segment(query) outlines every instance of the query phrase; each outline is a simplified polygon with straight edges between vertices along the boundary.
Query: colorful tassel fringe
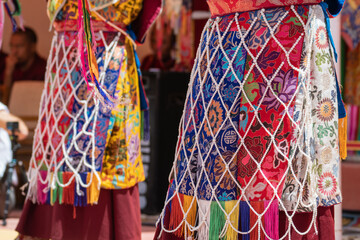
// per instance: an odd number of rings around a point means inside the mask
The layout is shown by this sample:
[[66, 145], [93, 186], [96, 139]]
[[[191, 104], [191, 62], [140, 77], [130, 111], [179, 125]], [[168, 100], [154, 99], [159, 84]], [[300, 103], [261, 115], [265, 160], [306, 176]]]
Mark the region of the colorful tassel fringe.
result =
[[[50, 190], [50, 205], [52, 205], [53, 206], [56, 201], [57, 197], [57, 192], [58, 186], [57, 188], [56, 183], [53, 184], [55, 184], [54, 189], [51, 185]], [[50, 180], [50, 181], [54, 181], [54, 173], [51, 173]]]
[[[226, 221], [225, 216], [223, 211], [219, 205], [218, 202], [214, 201], [211, 202], [210, 211], [210, 220], [209, 235], [209, 239], [212, 240], [218, 240], [221, 232], [223, 229]], [[225, 206], [224, 202], [220, 202], [222, 208], [225, 208]]]
[[44, 181], [47, 177], [47, 171], [40, 171], [40, 176], [38, 176], [37, 193], [37, 199], [40, 204], [45, 204], [47, 201], [47, 194], [46, 189], [48, 186], [48, 184], [46, 182], [45, 184], [41, 182], [40, 178]]
[[[207, 200], [200, 200], [198, 201], [199, 209], [199, 224], [201, 224], [198, 233], [198, 239], [201, 240], [209, 239], [209, 230], [208, 226], [210, 226], [210, 218], [209, 213], [210, 215], [210, 210], [211, 202]], [[200, 210], [201, 208], [201, 212]]]
[[[216, 240], [238, 240], [279, 239], [279, 208], [277, 200], [269, 201], [249, 201], [251, 202], [241, 201], [239, 205], [237, 200], [227, 201], [216, 201], [200, 200], [196, 203], [193, 196], [189, 196], [177, 193], [166, 207], [166, 211], [164, 219], [164, 228], [177, 231], [170, 233], [161, 233], [176, 239], [197, 239], [201, 240], [205, 239]], [[188, 227], [198, 225], [199, 228], [196, 234]], [[238, 234], [239, 229], [243, 232], [248, 232], [252, 229], [251, 233], [243, 234]], [[185, 219], [181, 207], [182, 206], [186, 215]], [[258, 215], [263, 214], [260, 222]], [[248, 204], [251, 204], [252, 210]]]
[[[244, 232], [248, 232], [250, 229], [250, 209], [248, 203], [245, 201], [240, 201], [240, 213], [241, 231]], [[250, 234], [243, 234], [242, 236], [242, 240], [250, 240]]]
[[264, 234], [261, 228], [260, 224], [263, 224], [258, 222], [259, 219], [258, 214], [261, 214], [264, 210], [264, 202], [262, 201], [251, 201], [250, 203], [252, 207], [255, 211], [250, 210], [250, 229], [254, 227], [253, 226], [257, 225], [256, 226], [250, 234], [250, 240], [258, 240], [259, 238], [258, 233], [259, 235], [259, 227], [260, 229], [260, 239], [264, 239]]
[[[173, 234], [178, 237], [182, 237], [184, 233], [184, 231], [183, 226], [182, 226], [178, 228], [179, 225], [183, 225], [183, 213], [181, 207], [183, 203], [183, 199], [184, 195], [182, 194], [175, 194], [171, 201], [171, 205], [170, 210], [171, 208], [171, 213], [169, 227], [171, 230], [177, 229]], [[180, 201], [179, 203], [179, 199], [180, 197]]]
[[79, 173], [81, 180], [83, 184], [89, 185], [89, 187], [83, 187], [74, 177], [70, 184], [66, 187], [60, 187], [58, 183], [64, 184], [68, 183], [73, 175], [73, 172], [57, 172], [57, 180], [53, 174], [55, 173], [50, 173], [50, 177], [44, 185], [40, 180], [40, 176], [44, 181], [48, 175], [47, 171], [40, 171], [40, 175], [38, 176], [38, 180], [35, 188], [33, 187], [35, 190], [36, 195], [32, 202], [36, 201], [41, 204], [47, 204], [54, 205], [57, 200], [61, 204], [68, 204], [76, 206], [83, 206], [97, 204], [99, 198], [100, 192], [100, 182], [94, 173]]
[[[98, 203], [98, 201], [100, 193], [100, 182], [96, 175], [92, 173], [88, 173], [87, 178], [87, 183], [89, 183], [91, 181], [90, 186], [87, 189], [87, 204], [93, 205]], [[92, 180], [91, 180], [91, 176], [92, 176]]]
[[[62, 204], [63, 202], [63, 188], [60, 188], [58, 185], [58, 198], [59, 204]], [[63, 184], [64, 182], [63, 178], [63, 174], [60, 172], [58, 172], [58, 176], [59, 182]]]
[[186, 237], [193, 236], [194, 232], [194, 231], [191, 230], [188, 225], [192, 226], [190, 227], [195, 227], [196, 216], [197, 212], [197, 205], [196, 200], [193, 196], [183, 195], [183, 206], [186, 216], [186, 222], [187, 222], [184, 227], [185, 227], [184, 232], [185, 230], [185, 235]]
[[[269, 201], [265, 201], [264, 209], [265, 208], [266, 209], [270, 203], [270, 206], [266, 212], [264, 216], [265, 222], [265, 230], [268, 236], [272, 239], [279, 239], [279, 205], [277, 200], [275, 200], [271, 202]], [[270, 238], [265, 237], [266, 240]]]
[[238, 233], [232, 228], [239, 229], [239, 205], [237, 204], [238, 202], [237, 200], [233, 200], [231, 201], [225, 201], [225, 210], [228, 215], [230, 214], [230, 219], [231, 225], [228, 226], [225, 238], [225, 240], [236, 240], [237, 238]]
[[[78, 182], [75, 188], [74, 196], [74, 206], [86, 206], [87, 204], [87, 190], [84, 186], [83, 188]], [[81, 180], [83, 183], [87, 183], [87, 173], [80, 173]]]
[[[75, 191], [74, 193], [75, 185], [75, 178], [73, 178], [70, 183], [69, 185], [63, 188], [63, 203], [68, 204], [72, 204], [74, 203], [74, 199]], [[65, 184], [69, 183], [70, 180], [73, 175], [73, 173], [71, 172], [64, 172], [63, 175], [63, 180], [64, 184]]]
[[[59, 204], [62, 204], [63, 190], [59, 185], [55, 179], [54, 178], [55, 184], [55, 188], [51, 188], [50, 200], [50, 204], [53, 206], [58, 199]], [[63, 182], [62, 173], [60, 172], [57, 173], [58, 181], [62, 184]], [[51, 179], [53, 179], [53, 174], [52, 172]]]
[[346, 159], [347, 155], [347, 116], [343, 117], [345, 118], [340, 118], [339, 121], [339, 151], [341, 159]]

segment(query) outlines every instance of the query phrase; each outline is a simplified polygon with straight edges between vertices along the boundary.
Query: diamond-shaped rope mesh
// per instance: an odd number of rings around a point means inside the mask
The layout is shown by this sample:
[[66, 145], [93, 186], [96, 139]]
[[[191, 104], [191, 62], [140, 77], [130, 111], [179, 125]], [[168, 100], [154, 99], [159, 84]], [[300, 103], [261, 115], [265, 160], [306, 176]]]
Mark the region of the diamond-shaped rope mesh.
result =
[[[100, 190], [100, 178], [99, 174], [104, 153], [101, 149], [104, 149], [107, 129], [100, 119], [109, 117], [111, 110], [104, 107], [94, 95], [94, 91], [90, 91], [81, 71], [81, 63], [76, 32], [55, 32], [48, 61], [44, 87], [39, 112], [39, 120], [35, 131], [32, 157], [30, 161], [29, 179], [30, 183], [28, 197], [34, 201], [45, 203], [51, 188], [64, 188], [76, 183], [76, 195], [86, 197], [86, 190], [90, 185], [95, 183], [95, 189]], [[118, 74], [108, 70], [116, 68], [127, 69], [123, 63], [124, 54], [123, 41], [119, 33], [107, 33], [100, 31], [95, 33], [95, 38], [97, 46], [97, 58], [100, 74], [99, 80], [100, 84], [112, 97], [126, 99], [128, 89], [123, 88], [122, 92], [116, 92]], [[110, 66], [118, 63], [120, 66]], [[71, 174], [58, 174], [62, 172]], [[97, 198], [92, 202], [97, 202]]]
[[[157, 224], [159, 229], [158, 238], [171, 239], [167, 234], [186, 239], [242, 239], [279, 239], [290, 238], [294, 232], [305, 236], [313, 227], [317, 233], [316, 225], [317, 207], [319, 203], [318, 184], [321, 180], [315, 172], [318, 151], [312, 152], [313, 148], [328, 143], [312, 143], [317, 141], [314, 130], [318, 125], [313, 109], [315, 104], [321, 104], [321, 99], [333, 94], [335, 80], [331, 58], [325, 61], [319, 60], [317, 53], [332, 55], [326, 30], [321, 39], [317, 37], [320, 30], [326, 29], [323, 12], [319, 6], [306, 7], [298, 6], [286, 7], [235, 14], [210, 19], [205, 26], [192, 73], [182, 118], [180, 122], [178, 142], [173, 167], [169, 178], [170, 186], [164, 209]], [[312, 217], [305, 230], [294, 223], [293, 218], [297, 212], [311, 212]], [[329, 85], [320, 87], [321, 82], [314, 79], [318, 74], [325, 74]], [[285, 216], [284, 229], [279, 236], [279, 212]], [[313, 48], [318, 38], [325, 44], [321, 51]], [[331, 105], [333, 113], [337, 113], [336, 105]], [[320, 97], [311, 96], [321, 90]], [[337, 138], [336, 128], [332, 137]], [[322, 70], [320, 66], [330, 70]]]

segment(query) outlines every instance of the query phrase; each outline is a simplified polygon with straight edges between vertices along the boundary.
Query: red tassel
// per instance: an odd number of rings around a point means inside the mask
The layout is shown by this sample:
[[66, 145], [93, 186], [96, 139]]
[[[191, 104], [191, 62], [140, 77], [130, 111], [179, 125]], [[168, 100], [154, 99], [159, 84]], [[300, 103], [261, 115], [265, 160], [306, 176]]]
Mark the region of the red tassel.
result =
[[[68, 204], [69, 204], [73, 205], [74, 203], [75, 185], [75, 179], [72, 179], [72, 182], [68, 186], [63, 188], [63, 203]], [[70, 180], [70, 179], [73, 175], [73, 173], [69, 172], [64, 172], [63, 175], [63, 184], [67, 184]]]
[[170, 229], [174, 230], [175, 229], [180, 225], [183, 225], [177, 229], [173, 234], [178, 237], [183, 237], [184, 233], [184, 226], [183, 219], [184, 217], [181, 208], [180, 204], [182, 205], [183, 203], [183, 195], [178, 193], [178, 194], [180, 198], [180, 202], [178, 197], [175, 192], [175, 194], [171, 201], [171, 206], [170, 221], [169, 225]]
[[[251, 209], [250, 210], [250, 229], [254, 227], [255, 224], [256, 226], [250, 234], [250, 240], [254, 240], [263, 239], [266, 237], [261, 229], [261, 226], [258, 225], [263, 223], [258, 223], [258, 218], [259, 218], [257, 214], [261, 214], [264, 210], [264, 205], [263, 201], [250, 201], [250, 203], [255, 212]], [[260, 226], [260, 239], [258, 235], [258, 230]], [[263, 222], [263, 219], [262, 220]]]

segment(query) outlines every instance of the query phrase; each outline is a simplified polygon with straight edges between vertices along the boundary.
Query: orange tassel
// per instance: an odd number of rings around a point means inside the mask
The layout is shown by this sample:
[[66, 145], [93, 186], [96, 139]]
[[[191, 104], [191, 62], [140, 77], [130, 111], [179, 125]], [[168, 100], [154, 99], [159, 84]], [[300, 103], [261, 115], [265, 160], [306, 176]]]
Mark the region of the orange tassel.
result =
[[346, 116], [343, 118], [339, 119], [339, 130], [338, 128], [339, 136], [339, 148], [340, 158], [344, 160], [347, 156], [347, 116]]
[[[197, 203], [193, 196], [183, 195], [183, 207], [186, 214], [187, 212], [187, 216], [186, 219], [187, 223], [193, 227], [195, 226], [196, 215], [197, 211]], [[191, 231], [189, 227], [186, 227], [185, 232], [186, 230], [186, 236], [193, 236], [193, 231]]]
[[98, 202], [98, 201], [100, 193], [100, 188], [99, 181], [95, 174], [91, 173], [88, 173], [87, 178], [87, 183], [89, 183], [92, 175], [92, 180], [89, 187], [87, 189], [87, 204], [91, 204], [91, 205], [99, 203]]

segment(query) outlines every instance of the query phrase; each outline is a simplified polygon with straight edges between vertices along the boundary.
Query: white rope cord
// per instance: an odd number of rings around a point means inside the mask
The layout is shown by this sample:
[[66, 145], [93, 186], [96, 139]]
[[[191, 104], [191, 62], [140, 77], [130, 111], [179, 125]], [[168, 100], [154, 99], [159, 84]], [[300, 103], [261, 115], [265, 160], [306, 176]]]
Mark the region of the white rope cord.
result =
[[[278, 202], [280, 210], [284, 212], [288, 222], [285, 234], [278, 239], [291, 238], [291, 230], [301, 235], [307, 235], [313, 227], [316, 234], [317, 200], [318, 177], [312, 173], [312, 159], [310, 138], [314, 135], [313, 128], [314, 123], [311, 114], [312, 103], [310, 95], [312, 88], [311, 81], [312, 71], [311, 56], [315, 40], [315, 26], [314, 21], [323, 17], [320, 6], [311, 6], [306, 24], [302, 19], [293, 5], [291, 8], [282, 12], [278, 22], [274, 23], [268, 22], [264, 9], [248, 22], [249, 27], [245, 29], [240, 26], [238, 13], [228, 21], [226, 29], [221, 31], [219, 27], [223, 18], [209, 19], [204, 29], [200, 42], [204, 47], [199, 47], [196, 54], [195, 66], [192, 71], [186, 98], [182, 117], [180, 121], [178, 142], [174, 161], [169, 180], [174, 180], [174, 193], [165, 200], [165, 206], [169, 205], [175, 197], [181, 203], [180, 194], [183, 182], [188, 181], [194, 196], [186, 210], [180, 203], [180, 208], [183, 215], [182, 221], [175, 228], [167, 229], [164, 224], [165, 209], [161, 214], [157, 224], [161, 227], [160, 238], [163, 232], [176, 233], [185, 223], [185, 228], [192, 232], [198, 231], [197, 239], [208, 239], [210, 225], [210, 203], [215, 202], [225, 217], [225, 223], [219, 233], [219, 238], [225, 237], [230, 228], [238, 234], [248, 234], [257, 230], [259, 240], [262, 233], [268, 239], [272, 239], [266, 231], [262, 220], [272, 204]], [[251, 128], [247, 127], [243, 136], [231, 118], [231, 113], [241, 98], [245, 99], [254, 115], [248, 126], [252, 126], [257, 122], [270, 139], [258, 161], [245, 144], [245, 139]], [[281, 186], [279, 183], [275, 188], [261, 168], [266, 156], [272, 149], [287, 162], [287, 168], [279, 181], [284, 183], [289, 176], [293, 179], [296, 190], [296, 202], [289, 208], [288, 201], [278, 194]], [[298, 82], [293, 95], [287, 102], [282, 101], [272, 87], [275, 78], [286, 63], [293, 71], [298, 73]], [[247, 193], [253, 180], [259, 174], [263, 177], [267, 187], [274, 193], [262, 212], [256, 212], [247, 197]], [[284, 113], [278, 120], [277, 126], [270, 131], [263, 123], [258, 111], [258, 106], [262, 105], [265, 100], [266, 93], [271, 94], [284, 109]], [[270, 41], [275, 42], [280, 48], [285, 59], [279, 66], [274, 66], [274, 72], [271, 77], [267, 76], [258, 64], [259, 58]], [[256, 165], [256, 169], [245, 185], [241, 186], [239, 182], [230, 170], [231, 164], [236, 161], [240, 149], [244, 149], [252, 162]], [[276, 34], [280, 25], [290, 13], [295, 16], [303, 33], [293, 40], [291, 47], [286, 49], [281, 43]], [[246, 231], [241, 231], [231, 220], [231, 216], [239, 208], [241, 200], [245, 201], [251, 210], [257, 217], [256, 223]], [[230, 210], [222, 206], [218, 197], [216, 191], [225, 178], [230, 179], [240, 193], [234, 206]], [[230, 158], [226, 159], [216, 141], [227, 123], [234, 131], [239, 142], [235, 152]], [[267, 85], [256, 107], [252, 104], [250, 98], [244, 89], [245, 83], [255, 69]], [[256, 51], [256, 55], [250, 50], [246, 39], [258, 21], [265, 23], [270, 36]], [[293, 134], [296, 138], [291, 140], [288, 154], [282, 150], [275, 138], [286, 118], [290, 121]], [[229, 73], [233, 78], [240, 90], [236, 94], [235, 99], [229, 107], [225, 102], [221, 90], [222, 84]], [[224, 118], [216, 130], [212, 129], [208, 113], [216, 96], [225, 112]], [[214, 186], [205, 167], [209, 163], [212, 152], [216, 155], [225, 168]], [[305, 231], [300, 231], [292, 220], [294, 216], [302, 207], [313, 213], [311, 222]], [[250, 60], [246, 76], [238, 76], [233, 64], [237, 57], [244, 48]], [[234, 23], [237, 29], [236, 33], [240, 41], [230, 56], [224, 47], [223, 43]], [[211, 66], [218, 56], [220, 52], [226, 60], [227, 67], [222, 76], [214, 76]], [[209, 130], [212, 141], [209, 142], [205, 153], [201, 153], [200, 133], [206, 126]], [[300, 67], [293, 66], [290, 56], [303, 41], [303, 52]], [[202, 179], [209, 184], [211, 195], [209, 200], [200, 199], [198, 193]], [[195, 226], [186, 220], [192, 207], [198, 205]], [[190, 152], [187, 148], [185, 137], [190, 128], [194, 133], [193, 145]], [[195, 117], [196, 105], [204, 105], [204, 114], [200, 122], [196, 122]], [[198, 162], [197, 182], [192, 176], [190, 162], [196, 158]], [[211, 96], [206, 100], [204, 91], [205, 83], [210, 80], [212, 84]], [[312, 199], [303, 199], [303, 195], [305, 186], [310, 193]], [[292, 105], [295, 110], [301, 113], [298, 119], [294, 119], [294, 112], [289, 112]], [[183, 171], [178, 176], [177, 168], [179, 163], [185, 163]], [[295, 165], [306, 169], [302, 172], [294, 169]], [[202, 61], [206, 62], [206, 68], [199, 68]], [[195, 93], [194, 85], [196, 79], [199, 84]], [[211, 39], [218, 43], [214, 46], [210, 46]], [[191, 239], [186, 230], [184, 239]], [[189, 110], [189, 117], [185, 116]]]
[[[65, 39], [64, 33], [59, 33], [55, 32], [48, 60], [45, 84], [39, 109], [39, 118], [35, 132], [33, 150], [32, 156], [30, 162], [29, 179], [30, 183], [28, 197], [34, 201], [36, 198], [37, 186], [37, 178], [42, 184], [46, 184], [49, 186], [43, 190], [45, 194], [51, 188], [56, 188], [56, 184], [63, 188], [69, 186], [74, 180], [76, 183], [76, 191], [79, 196], [85, 195], [80, 189], [80, 187], [86, 188], [90, 186], [94, 178], [96, 178], [100, 189], [100, 178], [95, 161], [97, 157], [96, 148], [95, 133], [96, 125], [100, 112], [111, 111], [108, 109], [100, 107], [100, 102], [94, 96], [94, 91], [88, 91], [86, 82], [79, 71], [76, 73], [80, 79], [76, 80], [73, 75], [77, 70], [75, 68], [81, 65], [80, 55], [77, 51], [77, 39]], [[117, 33], [111, 41], [106, 41], [103, 31], [95, 32], [95, 37], [102, 42], [105, 49], [97, 61], [103, 63], [100, 69], [99, 81], [103, 85], [106, 77], [106, 71], [109, 69], [110, 61], [114, 59], [115, 52], [119, 47], [121, 33]], [[64, 168], [73, 173], [72, 177], [67, 181], [61, 181], [56, 173], [61, 172]], [[84, 182], [79, 174], [87, 169], [89, 173], [90, 182]], [[39, 172], [44, 165], [48, 174], [44, 180]], [[69, 107], [73, 106], [73, 102], [77, 102], [79, 109], [73, 112], [69, 112]], [[65, 125], [66, 129], [62, 126], [61, 122], [64, 116], [69, 123]], [[46, 119], [46, 125], [42, 126], [42, 119]], [[116, 93], [121, 98], [123, 97], [122, 93]], [[41, 153], [43, 156], [39, 161], [38, 157]], [[48, 139], [46, 146], [43, 139]], [[64, 157], [59, 160], [59, 153]], [[123, 48], [119, 51], [126, 51]], [[83, 145], [85, 140], [87, 145]], [[78, 124], [82, 125], [81, 129]]]

